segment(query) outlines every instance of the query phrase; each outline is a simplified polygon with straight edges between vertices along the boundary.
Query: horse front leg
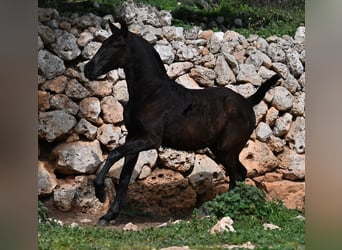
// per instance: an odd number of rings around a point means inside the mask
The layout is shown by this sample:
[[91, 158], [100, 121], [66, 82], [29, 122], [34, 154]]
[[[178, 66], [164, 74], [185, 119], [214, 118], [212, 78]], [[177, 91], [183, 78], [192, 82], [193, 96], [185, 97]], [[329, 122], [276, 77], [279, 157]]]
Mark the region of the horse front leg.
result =
[[119, 183], [116, 195], [115, 200], [106, 214], [100, 218], [99, 223], [99, 224], [103, 226], [108, 225], [110, 221], [117, 218], [126, 197], [127, 191], [131, 176], [138, 158], [138, 154], [134, 154], [132, 155], [126, 155], [124, 165], [121, 172], [120, 176]]
[[148, 149], [158, 148], [160, 144], [148, 139], [132, 139], [134, 140], [127, 139], [125, 144], [115, 149], [110, 153], [104, 166], [96, 177], [94, 182], [95, 190], [96, 197], [101, 201], [105, 201], [106, 196], [105, 189], [104, 181], [107, 174], [111, 166], [122, 157], [125, 157], [125, 162], [120, 175], [119, 184], [115, 200], [111, 207], [105, 215], [101, 217], [99, 221], [100, 225], [105, 225], [109, 224], [110, 220], [115, 219], [118, 215], [123, 202], [126, 195], [129, 182], [135, 165], [139, 154], [141, 151], [150, 150]]
[[120, 150], [115, 150], [111, 152], [110, 153], [105, 163], [105, 164], [98, 175], [96, 177], [94, 181], [95, 192], [95, 196], [99, 199], [100, 202], [104, 203], [106, 198], [105, 186], [104, 182], [107, 174], [112, 165], [122, 157], [124, 156], [121, 153], [120, 155]]

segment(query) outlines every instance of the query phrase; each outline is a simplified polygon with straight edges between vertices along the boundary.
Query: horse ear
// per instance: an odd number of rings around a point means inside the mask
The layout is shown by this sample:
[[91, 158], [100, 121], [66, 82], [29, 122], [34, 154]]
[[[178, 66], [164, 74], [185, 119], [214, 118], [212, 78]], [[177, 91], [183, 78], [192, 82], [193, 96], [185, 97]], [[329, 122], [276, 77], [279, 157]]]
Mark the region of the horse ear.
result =
[[128, 26], [126, 22], [122, 19], [120, 19], [119, 22], [121, 26], [121, 34], [126, 38], [128, 34]]
[[114, 34], [120, 32], [120, 28], [119, 30], [109, 19], [108, 22], [108, 23], [112, 32], [112, 34]]

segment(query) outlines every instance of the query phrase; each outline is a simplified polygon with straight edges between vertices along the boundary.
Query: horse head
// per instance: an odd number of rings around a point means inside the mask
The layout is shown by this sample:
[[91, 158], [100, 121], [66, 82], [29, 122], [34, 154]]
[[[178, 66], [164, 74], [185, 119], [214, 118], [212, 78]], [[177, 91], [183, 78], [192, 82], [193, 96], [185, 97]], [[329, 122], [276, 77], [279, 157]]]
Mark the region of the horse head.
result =
[[97, 77], [117, 68], [122, 67], [126, 64], [129, 57], [130, 50], [128, 49], [127, 42], [129, 38], [129, 33], [127, 24], [120, 19], [121, 29], [118, 28], [108, 21], [110, 28], [113, 34], [105, 40], [99, 49], [91, 60], [85, 65], [84, 69], [84, 73], [87, 78], [94, 81]]

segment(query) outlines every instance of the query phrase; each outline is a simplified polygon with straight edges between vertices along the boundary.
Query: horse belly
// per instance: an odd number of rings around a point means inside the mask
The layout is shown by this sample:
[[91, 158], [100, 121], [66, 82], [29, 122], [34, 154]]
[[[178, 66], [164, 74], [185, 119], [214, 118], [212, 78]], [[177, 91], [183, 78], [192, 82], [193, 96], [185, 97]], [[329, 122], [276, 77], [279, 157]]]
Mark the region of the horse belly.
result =
[[162, 142], [163, 146], [171, 147], [171, 148], [183, 150], [195, 150], [204, 148], [209, 146], [215, 143], [221, 131], [221, 126], [213, 126], [214, 124], [207, 123], [203, 121], [186, 121], [188, 122], [179, 121], [178, 123], [172, 126], [167, 127], [164, 133]]

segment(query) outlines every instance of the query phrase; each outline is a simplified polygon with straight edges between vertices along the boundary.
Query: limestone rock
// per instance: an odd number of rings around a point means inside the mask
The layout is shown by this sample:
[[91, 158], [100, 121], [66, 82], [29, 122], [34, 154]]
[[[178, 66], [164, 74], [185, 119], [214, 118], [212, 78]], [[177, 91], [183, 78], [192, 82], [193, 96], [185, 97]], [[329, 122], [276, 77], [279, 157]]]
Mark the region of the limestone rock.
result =
[[270, 182], [263, 182], [263, 186], [266, 192], [269, 199], [275, 199], [275, 200], [279, 199], [283, 201], [285, 206], [291, 209], [304, 209], [305, 189], [305, 183], [303, 182], [296, 182], [284, 180], [280, 181]]
[[62, 34], [58, 35], [55, 42], [50, 45], [51, 48], [53, 52], [57, 54], [61, 59], [69, 61], [74, 59], [80, 55], [81, 51], [78, 46], [76, 42], [76, 37], [72, 34], [68, 32], [64, 31], [63, 30]]
[[186, 73], [193, 67], [193, 64], [190, 62], [178, 62], [171, 64], [168, 68], [167, 73], [170, 78], [173, 79], [177, 78], [177, 77]]
[[107, 196], [107, 200], [105, 204], [102, 204], [95, 196], [95, 190], [93, 184], [95, 177], [93, 174], [88, 176], [81, 176], [69, 177], [65, 179], [60, 179], [57, 187], [55, 188], [53, 196], [53, 203], [59, 210], [64, 211], [69, 211], [72, 209], [76, 209], [79, 211], [88, 213], [93, 214], [103, 213], [113, 199], [114, 195], [113, 191], [114, 187], [113, 184], [109, 178], [105, 178], [105, 188]]
[[205, 87], [215, 86], [214, 85], [214, 81], [216, 77], [216, 74], [214, 70], [206, 68], [202, 66], [196, 66], [190, 70], [190, 77], [192, 78], [201, 85]]
[[252, 64], [254, 65], [256, 70], [259, 70], [263, 64], [266, 68], [270, 68], [272, 64], [272, 60], [265, 54], [262, 52], [258, 50], [254, 50], [249, 53], [249, 57], [246, 59], [245, 63], [248, 64]]
[[266, 144], [258, 141], [253, 141], [249, 140], [247, 146], [241, 152], [239, 158], [242, 164], [246, 167], [247, 171], [247, 177], [252, 178], [264, 174], [264, 173], [273, 171], [278, 165], [278, 159], [273, 155], [272, 151], [268, 148]]
[[100, 29], [95, 32], [95, 37], [96, 41], [104, 42], [111, 34], [108, 31], [104, 29]]
[[123, 106], [112, 96], [105, 96], [101, 101], [101, 109], [103, 118], [105, 122], [109, 123], [113, 123], [114, 124], [123, 121]]
[[279, 44], [275, 43], [271, 43], [268, 47], [267, 51], [267, 55], [275, 62], [279, 62], [284, 63], [285, 61], [286, 56], [284, 51]]
[[220, 50], [221, 46], [221, 42], [218, 36], [214, 33], [213, 37], [212, 35], [209, 41], [209, 49], [211, 53], [216, 53]]
[[278, 157], [280, 163], [279, 164], [280, 167], [283, 168], [282, 173], [283, 173], [283, 177], [284, 179], [293, 180], [303, 180], [305, 177], [305, 155], [301, 154], [297, 154], [297, 153], [287, 148], [285, 148], [283, 153], [281, 153]]
[[52, 8], [38, 8], [38, 18], [39, 22], [46, 22], [54, 18], [60, 17], [59, 16], [59, 14], [57, 10]]
[[263, 118], [266, 114], [268, 110], [268, 108], [267, 104], [263, 101], [261, 101], [261, 102], [253, 107], [253, 109], [255, 113], [256, 119], [256, 123], [258, 124]]
[[192, 62], [197, 60], [199, 56], [199, 52], [198, 52], [197, 48], [194, 47], [190, 45], [191, 46], [184, 45], [186, 44], [181, 43], [181, 46], [177, 49], [176, 56], [177, 60], [182, 62], [185, 61], [190, 61]]
[[53, 171], [52, 167], [48, 162], [44, 161], [38, 161], [38, 195], [47, 195], [52, 194], [53, 191], [57, 184], [57, 179]]
[[230, 217], [226, 216], [228, 217], [224, 217], [220, 220], [211, 228], [210, 233], [213, 234], [227, 232], [235, 232], [235, 230], [232, 225], [233, 225], [233, 221]]
[[102, 152], [100, 144], [97, 140], [91, 141], [93, 142], [80, 141], [69, 143], [63, 143], [54, 148], [52, 152], [56, 159], [56, 171], [63, 174], [90, 174], [95, 172], [100, 164], [103, 160]]
[[219, 55], [216, 61], [216, 65], [214, 69], [216, 73], [217, 76], [216, 81], [218, 85], [225, 85], [236, 82], [235, 76], [233, 72], [230, 68], [223, 55]]
[[293, 148], [294, 148], [297, 153], [304, 153], [305, 151], [305, 119], [302, 117], [297, 117], [295, 121], [293, 123], [292, 121], [291, 127], [289, 131], [286, 136], [286, 139], [293, 143], [293, 146], [291, 142], [290, 147]]
[[68, 81], [67, 77], [63, 75], [62, 76], [54, 77], [56, 78], [47, 81], [42, 84], [40, 88], [43, 90], [52, 92], [60, 94], [64, 92], [65, 87]]
[[40, 112], [38, 118], [38, 133], [39, 137], [44, 139], [49, 142], [51, 142], [55, 140], [55, 139], [68, 134], [71, 130], [76, 124], [76, 119], [71, 115], [61, 110], [56, 110], [54, 111], [44, 112]]
[[85, 119], [83, 118], [81, 119], [80, 119], [78, 123], [74, 129], [74, 130], [77, 134], [81, 134], [85, 136], [86, 138], [90, 140], [94, 140], [96, 138], [97, 132], [97, 127], [93, 125]]
[[271, 136], [273, 132], [267, 123], [261, 122], [260, 122], [256, 128], [256, 136], [260, 141], [264, 142]]
[[169, 45], [164, 45], [158, 44], [154, 46], [155, 50], [157, 51], [160, 56], [163, 63], [170, 64], [174, 61], [175, 57], [172, 47]]
[[38, 25], [38, 35], [42, 42], [43, 42], [43, 46], [46, 45], [48, 45], [56, 41], [56, 37], [53, 31], [50, 27], [43, 25]]
[[282, 86], [286, 88], [286, 89], [290, 91], [291, 94], [294, 94], [301, 89], [301, 87], [296, 78], [290, 73], [289, 73], [286, 78], [283, 85]]
[[90, 94], [90, 92], [81, 84], [75, 79], [71, 79], [71, 80], [67, 82], [65, 89], [65, 94], [72, 99], [83, 99], [89, 96]]
[[299, 92], [301, 93], [297, 93], [294, 95], [293, 106], [292, 104], [291, 114], [295, 115], [296, 116], [300, 116], [304, 115], [305, 111], [305, 93], [303, 92]]
[[275, 136], [281, 137], [287, 134], [291, 126], [292, 122], [292, 115], [289, 113], [285, 113], [285, 114], [277, 119], [276, 119], [273, 131]]
[[89, 27], [101, 27], [102, 18], [95, 15], [91, 13], [87, 13], [87, 14], [80, 16], [76, 17], [72, 20], [72, 24], [77, 26], [80, 30], [83, 30]]
[[113, 83], [110, 81], [107, 80], [103, 81], [91, 81], [87, 82], [84, 84], [86, 88], [90, 91], [92, 96], [100, 97], [104, 97], [112, 94]]
[[178, 213], [188, 213], [194, 209], [196, 202], [196, 193], [189, 184], [187, 180], [181, 174], [169, 169], [158, 169], [158, 168], [153, 171], [151, 175], [145, 179], [137, 182], [129, 186], [127, 198], [127, 202], [136, 207], [150, 213], [162, 215], [174, 215]]
[[83, 47], [84, 47], [94, 38], [92, 34], [88, 31], [84, 31], [84, 33], [83, 31], [77, 39], [77, 42], [78, 46]]
[[38, 68], [41, 73], [45, 78], [50, 79], [62, 74], [64, 72], [65, 68], [63, 60], [58, 57], [50, 52], [46, 50], [43, 49], [38, 51]]
[[81, 54], [84, 59], [91, 59], [95, 54], [101, 46], [103, 44], [99, 42], [90, 41], [83, 49]]
[[261, 77], [258, 74], [254, 65], [250, 64], [242, 64], [241, 66], [240, 64], [240, 69], [238, 74], [236, 78], [238, 82], [247, 82], [252, 83], [252, 84], [257, 86], [261, 85], [262, 81]]
[[301, 44], [299, 43], [304, 43], [305, 41], [305, 27], [303, 26], [301, 26], [297, 28], [294, 38], [295, 42]]
[[272, 66], [274, 70], [275, 71], [283, 77], [281, 78], [287, 79], [288, 73], [289, 75], [289, 70], [287, 66], [283, 63], [278, 62], [274, 62], [273, 61]]
[[138, 226], [134, 224], [131, 222], [130, 222], [126, 224], [123, 228], [124, 231], [138, 231]]
[[285, 139], [282, 139], [276, 136], [272, 135], [267, 139], [267, 145], [270, 149], [271, 151], [275, 153], [279, 153], [283, 151], [286, 144], [286, 143]]
[[292, 107], [293, 103], [293, 95], [285, 88], [281, 86], [276, 86], [274, 89], [274, 97], [272, 103], [272, 105], [280, 111], [286, 111], [290, 109]]
[[269, 223], [264, 223], [263, 226], [264, 230], [276, 230], [276, 229], [280, 230], [280, 227], [276, 225]]
[[72, 115], [76, 115], [79, 109], [79, 106], [67, 96], [63, 94], [57, 94], [53, 96], [52, 96], [50, 100], [50, 104], [53, 109], [60, 110], [64, 110], [68, 113]]
[[290, 71], [295, 77], [299, 77], [304, 71], [304, 68], [300, 60], [300, 55], [296, 50], [290, 49], [292, 50], [287, 51], [286, 56], [287, 65], [288, 65]]
[[81, 100], [79, 105], [80, 111], [81, 116], [91, 122], [97, 123], [96, 122], [98, 121], [101, 110], [100, 101], [98, 98], [94, 97], [88, 97]]
[[[141, 176], [144, 167], [149, 167], [149, 170], [154, 167], [157, 161], [158, 155], [157, 150], [153, 149], [152, 150], [144, 151], [140, 152], [130, 180], [131, 184], [136, 182], [138, 175], [140, 179], [144, 179], [148, 177], [149, 176], [151, 172], [147, 170], [149, 172], [147, 173], [143, 173], [144, 176]], [[124, 159], [126, 158], [122, 158], [113, 165], [109, 171], [108, 174], [111, 178], [117, 182], [118, 182], [122, 168], [124, 164]]]
[[70, 211], [74, 206], [75, 202], [74, 201], [76, 193], [76, 187], [75, 187], [70, 184], [66, 183], [66, 184], [59, 186], [54, 190], [53, 197], [53, 202], [56, 207], [60, 210], [66, 212], [66, 211]]
[[192, 172], [188, 177], [190, 183], [195, 190], [196, 190], [197, 194], [202, 194], [206, 192], [212, 188], [216, 183], [223, 182], [225, 178], [225, 174], [222, 168], [219, 167], [212, 159], [205, 155], [196, 154], [195, 157], [194, 167]]
[[195, 164], [195, 154], [189, 152], [176, 150], [168, 148], [164, 148], [159, 151], [159, 158], [162, 164], [169, 168], [177, 171], [183, 173], [187, 172], [193, 169], [193, 168]]
[[163, 27], [162, 28], [162, 33], [163, 33], [165, 38], [169, 41], [179, 40], [183, 40], [184, 38], [183, 34], [184, 28], [180, 27], [172, 26], [165, 26]]
[[267, 111], [265, 119], [267, 124], [271, 125], [275, 125], [274, 124], [276, 120], [279, 116], [279, 111], [274, 107], [272, 107]]
[[232, 85], [232, 84], [225, 86], [228, 88], [229, 88], [238, 93], [244, 97], [247, 98], [253, 94], [255, 93], [256, 89], [251, 83], [244, 83], [246, 84]]
[[113, 87], [113, 95], [116, 100], [123, 104], [126, 104], [129, 100], [129, 96], [127, 86], [127, 82], [124, 80], [120, 80], [115, 83]]
[[176, 83], [180, 84], [186, 88], [191, 89], [201, 89], [203, 88], [199, 86], [196, 81], [193, 80], [189, 75], [190, 74], [185, 74], [179, 77], [175, 80], [176, 82]]
[[121, 129], [118, 127], [114, 127], [114, 125], [112, 124], [102, 124], [97, 130], [97, 139], [104, 145], [109, 149], [112, 150], [118, 146], [121, 134]]
[[49, 109], [50, 107], [50, 103], [49, 101], [50, 97], [50, 93], [45, 91], [38, 90], [38, 110], [41, 111], [45, 111]]

